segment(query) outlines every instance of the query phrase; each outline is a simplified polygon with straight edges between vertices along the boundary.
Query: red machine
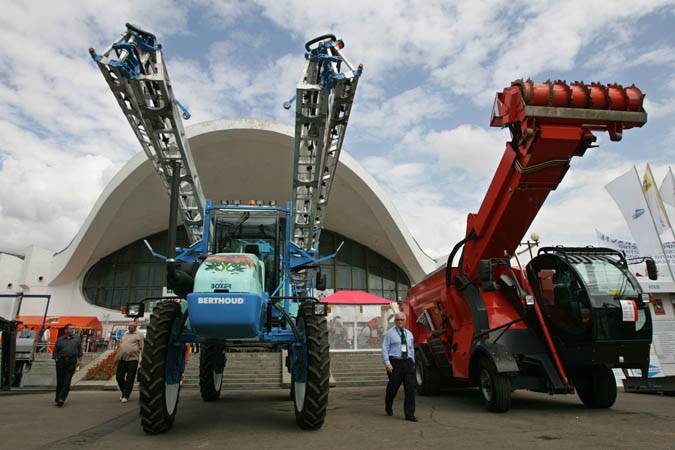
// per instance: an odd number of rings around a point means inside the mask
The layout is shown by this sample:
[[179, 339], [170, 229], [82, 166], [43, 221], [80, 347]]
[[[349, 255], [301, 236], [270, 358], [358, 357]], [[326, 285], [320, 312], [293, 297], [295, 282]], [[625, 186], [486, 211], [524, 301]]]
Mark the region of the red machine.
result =
[[[490, 126], [509, 127], [511, 137], [478, 214], [468, 214], [466, 237], [456, 244], [449, 256], [447, 264], [410, 289], [404, 307], [416, 343], [418, 392], [431, 395], [445, 385], [470, 384], [478, 386], [487, 408], [501, 413], [510, 409], [512, 389], [524, 389], [549, 393], [577, 393], [586, 406], [607, 408], [615, 402], [617, 392], [612, 367], [647, 369], [651, 339], [651, 320], [639, 284], [629, 271], [623, 254], [610, 249], [553, 247], [541, 249], [525, 269], [511, 266], [510, 259], [550, 191], [556, 188], [566, 173], [573, 156], [583, 156], [596, 140], [593, 131], [607, 131], [612, 141], [620, 140], [624, 129], [643, 126], [648, 117], [642, 106], [644, 95], [634, 86], [554, 82], [536, 84], [529, 80], [515, 82], [496, 96]], [[452, 267], [453, 258], [463, 246], [463, 251], [457, 267]]]

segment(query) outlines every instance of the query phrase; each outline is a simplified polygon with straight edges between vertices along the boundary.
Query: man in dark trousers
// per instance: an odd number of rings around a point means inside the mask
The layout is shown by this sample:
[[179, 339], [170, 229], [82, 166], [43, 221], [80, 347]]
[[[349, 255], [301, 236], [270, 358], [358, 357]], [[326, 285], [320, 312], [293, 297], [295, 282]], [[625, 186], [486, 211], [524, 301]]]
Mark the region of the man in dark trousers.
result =
[[122, 337], [117, 354], [118, 362], [116, 374], [116, 380], [121, 393], [120, 401], [123, 403], [127, 402], [132, 391], [141, 354], [143, 349], [144, 339], [143, 335], [137, 331], [137, 322], [131, 322], [128, 326], [128, 332]]
[[66, 324], [64, 328], [64, 334], [57, 339], [53, 353], [53, 358], [56, 362], [57, 382], [56, 386], [55, 405], [62, 408], [68, 395], [73, 374], [80, 362], [83, 355], [81, 341], [80, 337], [74, 334], [73, 328], [71, 324]]
[[389, 379], [386, 390], [385, 409], [388, 416], [393, 416], [393, 400], [403, 382], [405, 395], [404, 406], [405, 419], [412, 422], [419, 421], [415, 416], [415, 382], [414, 349], [413, 335], [410, 331], [404, 328], [406, 317], [404, 313], [398, 313], [395, 317], [395, 326], [388, 330], [384, 336], [382, 348], [382, 357]]

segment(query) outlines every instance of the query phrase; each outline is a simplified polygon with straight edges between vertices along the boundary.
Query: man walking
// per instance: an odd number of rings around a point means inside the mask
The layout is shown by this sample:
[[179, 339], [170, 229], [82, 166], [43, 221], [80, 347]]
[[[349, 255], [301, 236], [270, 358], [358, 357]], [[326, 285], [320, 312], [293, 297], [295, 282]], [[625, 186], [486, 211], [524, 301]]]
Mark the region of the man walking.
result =
[[123, 404], [127, 402], [132, 391], [141, 354], [143, 349], [144, 339], [143, 335], [137, 331], [137, 322], [131, 322], [128, 326], [128, 332], [122, 337], [117, 354], [118, 362], [116, 373], [116, 378], [121, 394], [120, 400]]
[[395, 326], [389, 329], [384, 336], [382, 348], [382, 357], [389, 379], [386, 390], [385, 409], [388, 416], [393, 416], [393, 402], [402, 382], [404, 386], [404, 409], [405, 419], [412, 422], [419, 421], [415, 416], [415, 377], [414, 354], [414, 345], [412, 333], [404, 328], [406, 316], [402, 311], [395, 316]]
[[71, 324], [66, 324], [64, 328], [64, 334], [57, 339], [53, 354], [53, 358], [56, 363], [57, 381], [56, 385], [55, 406], [62, 407], [69, 393], [72, 377], [83, 356], [80, 336], [75, 335]]

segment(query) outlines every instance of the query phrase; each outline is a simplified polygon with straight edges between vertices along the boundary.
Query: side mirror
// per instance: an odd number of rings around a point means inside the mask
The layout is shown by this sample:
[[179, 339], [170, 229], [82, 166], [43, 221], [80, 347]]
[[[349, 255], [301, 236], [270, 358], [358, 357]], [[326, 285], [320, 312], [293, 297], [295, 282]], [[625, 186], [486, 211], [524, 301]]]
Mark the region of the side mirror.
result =
[[326, 274], [320, 271], [316, 273], [316, 277], [315, 286], [316, 290], [322, 291], [326, 289], [327, 281]]
[[655, 262], [653, 258], [648, 258], [645, 260], [648, 277], [651, 280], [657, 280], [658, 278], [658, 270]]
[[121, 308], [122, 314], [129, 318], [136, 318], [143, 317], [145, 310], [145, 303], [129, 303]]

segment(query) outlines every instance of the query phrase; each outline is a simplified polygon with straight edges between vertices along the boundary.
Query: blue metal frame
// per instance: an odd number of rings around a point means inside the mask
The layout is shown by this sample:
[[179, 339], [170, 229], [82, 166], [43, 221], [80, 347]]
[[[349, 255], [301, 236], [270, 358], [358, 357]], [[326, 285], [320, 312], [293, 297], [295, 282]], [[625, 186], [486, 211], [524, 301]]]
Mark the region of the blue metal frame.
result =
[[[320, 77], [320, 86], [322, 90], [331, 90], [334, 86], [337, 80], [341, 80], [346, 78], [345, 74], [335, 71], [330, 63], [340, 63], [344, 61], [340, 56], [336, 56], [329, 54], [329, 48], [336, 46], [339, 41], [333, 41], [325, 40], [319, 42], [317, 46], [305, 54], [305, 58], [311, 61], [319, 61], [323, 63], [322, 65]], [[362, 67], [360, 67], [354, 72], [356, 76], [360, 76], [362, 72]]]
[[[290, 226], [285, 226], [284, 251], [280, 258], [282, 276], [278, 286], [273, 290], [273, 295], [307, 297], [310, 292], [300, 292], [291, 282], [291, 271], [307, 265], [317, 265], [336, 256], [337, 252], [320, 258], [318, 250], [314, 251], [305, 250], [292, 243]], [[252, 211], [277, 212], [285, 215], [287, 221], [291, 214], [291, 206], [289, 202], [286, 207], [247, 205], [215, 205], [211, 200], [207, 200], [204, 209], [204, 226], [202, 239], [189, 247], [180, 247], [176, 249], [176, 259], [183, 262], [191, 263], [208, 254], [208, 244], [211, 232], [211, 218], [213, 211], [225, 210], [230, 211]], [[303, 340], [299, 342], [293, 331], [287, 325], [285, 328], [274, 327], [269, 331], [262, 332], [259, 337], [260, 342], [288, 348], [296, 356], [306, 351], [306, 346]], [[185, 327], [176, 342], [177, 345], [201, 341], [200, 337], [190, 328]], [[286, 298], [282, 300], [282, 308], [291, 315], [291, 306], [300, 302]], [[270, 296], [266, 291], [263, 295], [263, 308], [269, 307], [270, 301]], [[273, 318], [278, 319], [283, 315], [273, 307], [272, 312]], [[150, 249], [153, 256], [166, 260], [164, 256]], [[291, 357], [292, 362], [295, 357]]]

